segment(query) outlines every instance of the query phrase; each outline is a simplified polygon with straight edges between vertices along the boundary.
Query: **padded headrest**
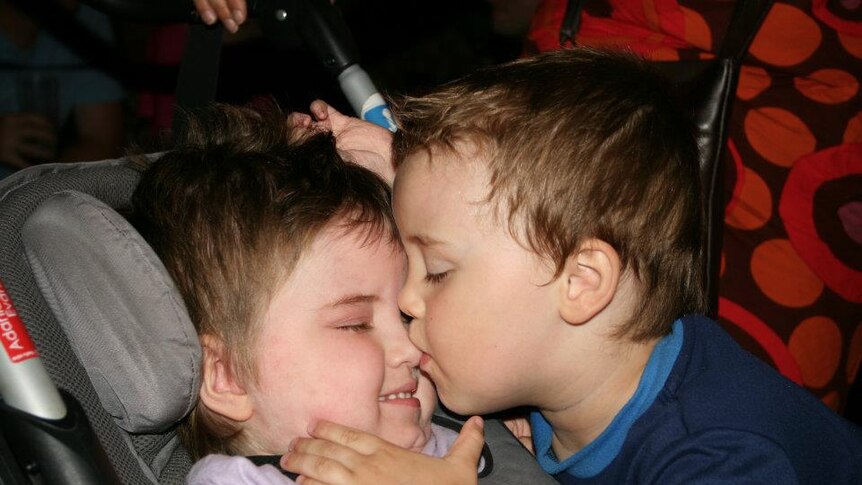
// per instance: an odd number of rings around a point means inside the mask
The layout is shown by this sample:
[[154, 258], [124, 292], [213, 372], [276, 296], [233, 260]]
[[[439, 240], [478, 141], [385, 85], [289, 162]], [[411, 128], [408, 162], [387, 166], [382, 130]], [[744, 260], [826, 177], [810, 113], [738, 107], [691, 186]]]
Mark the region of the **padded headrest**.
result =
[[186, 415], [196, 403], [200, 381], [201, 348], [183, 301], [160, 260], [135, 229], [121, 216], [101, 201], [79, 192], [65, 191], [48, 198], [32, 214], [22, 229], [22, 241], [40, 291], [69, 339], [72, 347], [85, 368], [104, 407], [122, 429], [135, 433], [151, 433], [163, 431]]

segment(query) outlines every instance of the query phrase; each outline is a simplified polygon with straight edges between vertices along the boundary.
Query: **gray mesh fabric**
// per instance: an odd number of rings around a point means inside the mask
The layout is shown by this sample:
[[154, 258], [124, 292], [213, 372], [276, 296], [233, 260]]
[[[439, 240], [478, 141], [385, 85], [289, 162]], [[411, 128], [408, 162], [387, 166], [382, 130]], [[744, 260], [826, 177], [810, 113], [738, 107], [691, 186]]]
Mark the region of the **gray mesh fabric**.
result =
[[[18, 173], [0, 182], [0, 275], [43, 360], [48, 372], [59, 387], [66, 390], [81, 403], [91, 424], [123, 483], [132, 484], [149, 484], [153, 482], [143, 470], [139, 460], [148, 464], [153, 462], [159, 450], [148, 444], [159, 442], [164, 438], [158, 435], [133, 437], [134, 446], [101, 405], [94, 388], [37, 287], [22, 247], [20, 236], [21, 227], [32, 212], [42, 201], [59, 192], [73, 190], [89, 194], [114, 208], [126, 207], [140, 174], [122, 159], [95, 163], [42, 165]], [[177, 459], [168, 461], [163, 470], [152, 472], [157, 476], [169, 476], [173, 479], [160, 483], [181, 483], [189, 467], [188, 460], [182, 458], [183, 453], [174, 453]]]
[[161, 262], [137, 231], [121, 216], [101, 201], [76, 191], [64, 191], [47, 198], [29, 217], [22, 230], [22, 241], [38, 286], [88, 373], [104, 408], [113, 416], [120, 427], [132, 433], [163, 432], [185, 416], [195, 404], [200, 380], [199, 368], [201, 352], [198, 339], [181, 298]]

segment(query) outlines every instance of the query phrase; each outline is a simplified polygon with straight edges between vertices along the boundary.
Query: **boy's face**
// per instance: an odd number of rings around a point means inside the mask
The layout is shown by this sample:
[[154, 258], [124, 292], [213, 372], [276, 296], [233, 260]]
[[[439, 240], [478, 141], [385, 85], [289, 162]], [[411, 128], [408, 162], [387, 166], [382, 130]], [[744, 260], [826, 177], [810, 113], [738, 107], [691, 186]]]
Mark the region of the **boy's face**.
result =
[[550, 283], [554, 278], [554, 268], [517, 243], [486, 202], [488, 174], [481, 157], [469, 157], [475, 150], [463, 146], [459, 151], [469, 156], [434, 151], [432, 164], [424, 150], [409, 156], [398, 170], [394, 187], [393, 202], [396, 218], [408, 258], [408, 276], [399, 297], [402, 311], [414, 317], [409, 336], [423, 353], [419, 366], [434, 380], [441, 401], [453, 411], [463, 414], [479, 414], [535, 403], [544, 398], [539, 391], [554, 388], [542, 382], [545, 377], [535, 373], [534, 369], [544, 367], [542, 361], [554, 362], [550, 346], [560, 328], [557, 308], [558, 288]]
[[430, 418], [436, 403], [433, 385], [416, 370], [420, 354], [410, 341], [397, 304], [397, 294], [404, 277], [404, 254], [383, 238], [375, 242], [365, 242], [362, 229], [348, 232], [331, 226], [321, 233], [300, 261], [289, 279], [277, 292], [268, 307], [255, 345], [258, 382], [247, 390], [253, 402], [254, 413], [248, 424], [248, 436], [266, 453], [283, 454], [294, 437], [305, 436], [310, 422], [325, 419], [372, 433], [403, 447], [421, 449], [430, 434]]

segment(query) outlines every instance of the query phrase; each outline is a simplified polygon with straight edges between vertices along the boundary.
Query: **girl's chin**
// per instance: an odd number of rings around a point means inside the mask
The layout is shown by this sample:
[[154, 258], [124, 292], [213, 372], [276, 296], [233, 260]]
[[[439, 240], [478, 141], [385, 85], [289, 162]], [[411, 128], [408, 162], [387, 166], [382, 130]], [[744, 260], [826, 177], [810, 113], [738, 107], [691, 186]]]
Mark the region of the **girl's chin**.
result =
[[420, 426], [415, 424], [402, 426], [395, 428], [390, 428], [388, 436], [380, 436], [384, 439], [402, 448], [408, 449], [412, 451], [420, 452], [424, 449], [425, 445], [431, 436], [431, 430], [430, 423], [425, 426]]

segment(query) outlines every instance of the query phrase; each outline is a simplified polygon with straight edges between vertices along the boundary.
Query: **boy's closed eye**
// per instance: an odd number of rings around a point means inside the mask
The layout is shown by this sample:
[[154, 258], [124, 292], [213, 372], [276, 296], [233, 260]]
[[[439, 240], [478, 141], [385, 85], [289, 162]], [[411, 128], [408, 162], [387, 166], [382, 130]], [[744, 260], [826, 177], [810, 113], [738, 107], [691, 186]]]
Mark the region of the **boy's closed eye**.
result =
[[443, 271], [445, 272], [433, 273], [427, 273], [424, 279], [427, 283], [434, 285], [440, 283], [448, 277], [451, 271]]

